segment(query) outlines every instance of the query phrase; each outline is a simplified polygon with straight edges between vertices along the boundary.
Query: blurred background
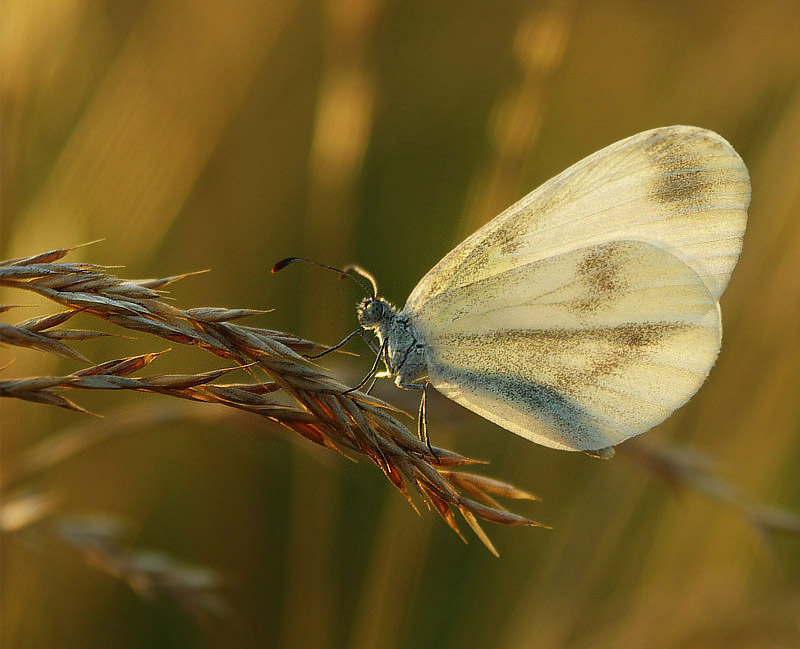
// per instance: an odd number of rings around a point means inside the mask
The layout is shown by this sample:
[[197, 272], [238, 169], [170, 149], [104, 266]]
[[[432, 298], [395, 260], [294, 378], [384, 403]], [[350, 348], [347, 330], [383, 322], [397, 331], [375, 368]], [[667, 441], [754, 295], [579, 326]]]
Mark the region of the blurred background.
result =
[[[418, 516], [370, 463], [351, 463], [255, 417], [238, 416], [139, 392], [70, 395], [103, 419], [6, 398], [1, 405], [4, 471], [33, 448], [68, 431], [106, 439], [3, 490], [5, 498], [48, 493], [51, 515], [125, 521], [121, 548], [217, 571], [225, 611], [195, 615], [167, 596], [148, 600], [72, 545], [30, 529], [5, 533], [2, 544], [3, 647], [478, 647], [512, 649], [547, 647], [794, 647], [800, 643], [800, 543], [796, 537], [762, 533], [741, 514], [743, 502], [800, 511], [800, 60], [800, 5], [794, 0], [677, 2], [389, 2], [374, 0], [87, 1], [5, 0], [2, 9], [2, 259], [105, 239], [66, 258], [119, 266], [123, 278], [157, 277], [210, 268], [213, 272], [181, 281], [170, 290], [177, 305], [276, 309], [246, 322], [333, 344], [354, 327], [357, 290], [323, 270], [298, 266], [272, 277], [267, 270], [282, 256], [301, 255], [334, 265], [356, 262], [375, 273], [384, 296], [400, 305], [422, 275], [463, 237], [560, 170], [609, 143], [652, 127], [681, 123], [716, 129], [738, 149], [752, 173], [753, 199], [743, 255], [722, 302], [725, 337], [719, 361], [696, 398], [644, 438], [649, 443], [712, 459], [715, 478], [736, 486], [732, 492], [711, 481], [677, 490], [625, 453], [608, 462], [534, 446], [432, 394], [429, 431], [435, 444], [492, 462], [481, 471], [539, 494], [544, 502], [515, 504], [514, 510], [553, 526], [554, 530], [486, 527], [502, 556], [494, 559], [473, 536], [465, 546], [435, 515]], [[4, 378], [73, 372], [81, 365], [29, 350], [5, 348], [0, 358]], [[82, 342], [75, 346], [95, 362], [169, 347], [165, 341], [140, 337]], [[151, 372], [194, 372], [224, 365], [200, 350], [172, 349]], [[328, 358], [327, 368], [355, 384], [372, 362], [363, 345], [353, 344], [360, 357]], [[3, 314], [6, 323], [57, 310], [32, 296], [4, 290], [1, 302], [35, 306]], [[375, 393], [414, 412], [417, 400], [386, 384]]]

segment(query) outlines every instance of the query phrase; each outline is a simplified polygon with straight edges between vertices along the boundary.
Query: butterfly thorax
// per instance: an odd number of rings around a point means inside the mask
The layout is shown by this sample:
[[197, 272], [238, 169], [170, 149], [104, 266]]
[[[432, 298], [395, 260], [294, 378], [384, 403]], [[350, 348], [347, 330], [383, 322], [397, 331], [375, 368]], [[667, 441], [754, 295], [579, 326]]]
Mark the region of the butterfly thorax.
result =
[[407, 316], [397, 310], [395, 306], [382, 298], [369, 297], [361, 301], [357, 307], [358, 320], [362, 327], [372, 330], [377, 336], [388, 372], [399, 386], [405, 387], [427, 373], [427, 365], [424, 355], [424, 347]]

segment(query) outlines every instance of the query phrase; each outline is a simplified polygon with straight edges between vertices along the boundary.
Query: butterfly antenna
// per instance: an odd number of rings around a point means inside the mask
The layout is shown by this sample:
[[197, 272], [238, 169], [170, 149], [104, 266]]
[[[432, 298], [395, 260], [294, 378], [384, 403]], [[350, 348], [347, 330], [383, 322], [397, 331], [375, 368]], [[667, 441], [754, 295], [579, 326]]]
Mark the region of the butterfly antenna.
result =
[[372, 287], [372, 297], [376, 299], [378, 291], [377, 283], [373, 275], [364, 269], [357, 265], [351, 265], [344, 266], [343, 271], [347, 272], [353, 271], [352, 272], [356, 273], [369, 281]]
[[[336, 272], [342, 277], [347, 278], [354, 282], [369, 295], [376, 298], [377, 290], [377, 286], [373, 277], [366, 271], [356, 266], [350, 266], [340, 269], [324, 264], [304, 258], [296, 257], [289, 257], [279, 261], [272, 267], [271, 272], [276, 273], [294, 262], [300, 261]], [[353, 275], [350, 271], [356, 272], [359, 275], [369, 281], [372, 287], [372, 291], [359, 279]]]

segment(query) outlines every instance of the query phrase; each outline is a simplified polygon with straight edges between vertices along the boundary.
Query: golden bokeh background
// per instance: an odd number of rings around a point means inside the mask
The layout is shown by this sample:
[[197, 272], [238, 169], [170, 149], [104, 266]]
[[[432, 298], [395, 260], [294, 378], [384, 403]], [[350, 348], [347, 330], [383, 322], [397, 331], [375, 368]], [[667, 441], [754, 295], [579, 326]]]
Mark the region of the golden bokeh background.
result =
[[[710, 455], [716, 476], [742, 491], [714, 498], [715, 482], [677, 490], [623, 454], [608, 462], [537, 447], [433, 396], [430, 402], [431, 434], [436, 444], [492, 461], [484, 471], [542, 495], [543, 502], [514, 507], [555, 529], [486, 528], [502, 555], [496, 560], [473, 538], [466, 546], [432, 514], [417, 515], [371, 464], [351, 463], [252, 416], [170, 417], [168, 398], [138, 393], [73, 395], [104, 420], [5, 398], [2, 403], [2, 453], [5, 468], [33, 446], [68, 429], [118, 427], [123, 431], [14, 487], [57, 494], [59, 514], [109, 514], [127, 520], [126, 542], [220, 571], [226, 614], [195, 619], [169, 601], [147, 601], [67, 547], [33, 534], [7, 533], [2, 540], [2, 645], [14, 649], [56, 647], [503, 648], [783, 648], [800, 645], [800, 540], [790, 535], [763, 535], [741, 515], [743, 502], [800, 512], [800, 6], [795, 0], [677, 2], [386, 2], [382, 0], [89, 1], [6, 0], [2, 7], [2, 242], [2, 259], [105, 238], [67, 258], [121, 266], [120, 277], [155, 277], [208, 268], [213, 272], [184, 280], [170, 290], [178, 305], [276, 308], [251, 322], [332, 344], [354, 327], [356, 291], [322, 270], [294, 267], [275, 277], [267, 271], [278, 258], [299, 254], [337, 266], [356, 261], [376, 274], [385, 297], [401, 304], [423, 273], [464, 236], [561, 169], [609, 143], [648, 128], [678, 123], [710, 127], [732, 142], [751, 169], [753, 199], [743, 255], [722, 302], [725, 336], [720, 360], [696, 398], [645, 438]], [[3, 378], [74, 372], [80, 365], [28, 350], [2, 349]], [[81, 342], [78, 349], [97, 362], [169, 345], [144, 336]], [[191, 372], [221, 366], [198, 350], [172, 349], [152, 371]], [[354, 384], [370, 365], [362, 344], [352, 343], [361, 356], [331, 360], [332, 371]], [[4, 290], [1, 302], [38, 306], [3, 314], [10, 323], [53, 308], [31, 297]], [[415, 400], [385, 384], [377, 394], [414, 411]]]

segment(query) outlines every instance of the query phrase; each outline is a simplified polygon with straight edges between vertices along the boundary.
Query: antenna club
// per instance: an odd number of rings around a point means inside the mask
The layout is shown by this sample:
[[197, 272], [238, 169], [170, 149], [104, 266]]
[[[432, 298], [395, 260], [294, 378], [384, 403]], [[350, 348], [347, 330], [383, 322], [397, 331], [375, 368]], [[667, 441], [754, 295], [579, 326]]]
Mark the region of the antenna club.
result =
[[[277, 262], [271, 269], [271, 273], [276, 273], [296, 261], [300, 261], [333, 271], [339, 274], [341, 278], [347, 278], [354, 282], [359, 286], [369, 295], [374, 298], [377, 294], [377, 285], [373, 276], [358, 266], [350, 265], [342, 269], [337, 268], [301, 257], [288, 257]], [[370, 291], [367, 286], [360, 280], [365, 279], [369, 282], [372, 290]]]
[[289, 257], [281, 260], [276, 263], [271, 269], [271, 273], [276, 273], [278, 272], [287, 266], [300, 259], [296, 257]]

